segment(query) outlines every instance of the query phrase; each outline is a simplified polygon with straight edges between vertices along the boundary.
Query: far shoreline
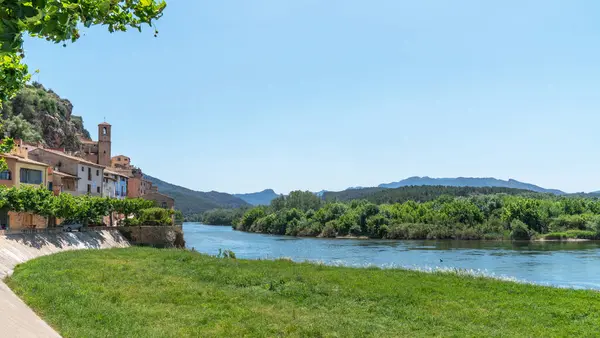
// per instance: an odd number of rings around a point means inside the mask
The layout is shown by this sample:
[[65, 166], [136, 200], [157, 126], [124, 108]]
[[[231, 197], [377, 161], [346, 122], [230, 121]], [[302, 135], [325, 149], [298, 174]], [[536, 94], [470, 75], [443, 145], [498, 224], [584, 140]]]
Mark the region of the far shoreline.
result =
[[397, 239], [375, 238], [371, 238], [367, 236], [360, 236], [350, 235], [330, 237], [316, 236], [297, 236], [272, 234], [257, 232], [238, 230], [231, 225], [223, 225], [207, 224], [199, 222], [185, 222], [188, 223], [192, 223], [209, 226], [220, 227], [232, 227], [232, 230], [252, 234], [256, 234], [278, 236], [293, 238], [304, 238], [325, 239], [348, 240], [373, 240], [396, 241], [408, 241], [415, 240], [422, 241], [426, 240], [433, 241], [471, 241], [494, 242], [503, 242], [507, 241], [514, 242], [588, 242], [600, 242], [599, 240], [576, 238], [549, 239], [541, 238], [533, 238], [529, 240], [515, 240], [503, 238], [487, 239], [429, 239], [425, 238], [417, 239]]

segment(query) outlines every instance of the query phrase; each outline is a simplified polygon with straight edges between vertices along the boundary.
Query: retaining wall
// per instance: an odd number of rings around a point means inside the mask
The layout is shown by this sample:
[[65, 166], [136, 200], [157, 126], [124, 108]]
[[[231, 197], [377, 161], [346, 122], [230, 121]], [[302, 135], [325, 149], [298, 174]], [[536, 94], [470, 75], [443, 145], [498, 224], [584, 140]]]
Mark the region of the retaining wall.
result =
[[69, 233], [60, 231], [52, 232], [28, 233], [20, 233], [0, 235], [0, 282], [6, 275], [11, 274], [16, 265], [37, 257], [51, 254], [63, 251], [83, 249], [100, 249], [129, 247], [131, 243], [117, 230], [102, 230], [98, 231], [73, 232]]

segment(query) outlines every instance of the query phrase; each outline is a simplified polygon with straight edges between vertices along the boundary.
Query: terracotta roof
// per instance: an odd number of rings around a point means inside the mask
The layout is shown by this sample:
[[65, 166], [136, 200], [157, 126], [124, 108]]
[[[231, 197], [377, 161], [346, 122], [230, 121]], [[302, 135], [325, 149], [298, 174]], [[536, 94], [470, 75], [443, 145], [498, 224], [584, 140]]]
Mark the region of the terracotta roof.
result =
[[53, 175], [57, 175], [58, 176], [71, 178], [76, 179], [80, 179], [79, 177], [69, 174], [61, 172], [55, 170], [54, 172], [53, 170]]
[[108, 174], [121, 176], [128, 177], [128, 175], [126, 174], [120, 173], [116, 171], [111, 170], [107, 168], [105, 168], [104, 171], [105, 174]]
[[39, 148], [37, 150], [51, 153], [62, 157], [76, 161], [80, 163], [104, 169], [105, 167], [101, 165], [88, 161], [79, 157], [74, 156], [58, 151], [47, 149]]
[[96, 141], [85, 139], [80, 139], [80, 142], [87, 144], [95, 144], [98, 142]]
[[151, 193], [147, 193], [139, 197], [143, 198], [148, 197], [150, 195], [157, 195], [166, 197], [170, 199], [174, 200], [174, 198], [170, 196], [157, 192], [149, 192]]
[[101, 123], [99, 125], [111, 126], [109, 123], [105, 122]]
[[27, 159], [20, 157], [8, 154], [0, 154], [1, 157], [13, 159], [17, 160], [19, 162], [27, 163], [37, 165], [48, 167], [49, 167], [49, 165], [45, 163], [39, 162], [33, 160]]

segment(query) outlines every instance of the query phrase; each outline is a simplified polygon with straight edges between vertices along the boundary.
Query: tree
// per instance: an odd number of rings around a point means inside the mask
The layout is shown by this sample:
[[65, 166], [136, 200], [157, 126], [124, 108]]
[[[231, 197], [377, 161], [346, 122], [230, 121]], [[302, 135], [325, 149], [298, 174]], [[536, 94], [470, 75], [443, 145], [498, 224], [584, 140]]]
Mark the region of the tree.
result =
[[[26, 33], [34, 37], [42, 38], [55, 43], [62, 43], [65, 47], [67, 41], [75, 42], [81, 37], [79, 29], [82, 25], [87, 28], [93, 25], [105, 25], [111, 33], [117, 31], [125, 31], [131, 28], [141, 30], [144, 23], [154, 28], [155, 37], [158, 33], [152, 22], [161, 17], [167, 3], [162, 0], [0, 0], [0, 106], [24, 87], [30, 77], [27, 65], [23, 63], [24, 56], [23, 37]], [[0, 146], [0, 153], [6, 153], [11, 151], [14, 145], [12, 138], [5, 138]], [[6, 161], [2, 158], [0, 162], [0, 171], [6, 170]]]
[[[145, 23], [153, 28], [153, 21], [161, 17], [166, 5], [164, 0], [0, 0], [0, 104], [13, 96], [29, 79], [28, 67], [22, 63], [24, 57], [23, 42], [23, 35], [27, 33], [34, 37], [42, 38], [55, 43], [75, 42], [81, 37], [79, 29], [82, 25], [87, 28], [93, 25], [105, 25], [111, 33], [117, 31], [125, 31], [131, 28], [140, 30]], [[159, 32], [155, 29], [155, 36]]]

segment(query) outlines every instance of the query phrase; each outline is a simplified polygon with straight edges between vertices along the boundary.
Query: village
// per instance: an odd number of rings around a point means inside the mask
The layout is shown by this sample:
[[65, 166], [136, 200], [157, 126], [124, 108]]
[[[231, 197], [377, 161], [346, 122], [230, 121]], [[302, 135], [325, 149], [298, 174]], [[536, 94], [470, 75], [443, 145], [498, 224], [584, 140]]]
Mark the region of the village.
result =
[[[15, 146], [10, 154], [0, 154], [7, 161], [8, 169], [0, 173], [0, 186], [13, 187], [28, 186], [43, 187], [53, 192], [54, 195], [69, 194], [76, 196], [87, 195], [115, 199], [138, 198], [154, 201], [156, 206], [168, 209], [174, 209], [174, 199], [159, 192], [157, 187], [153, 186], [151, 182], [145, 179], [142, 170], [132, 165], [130, 157], [123, 155], [112, 156], [111, 126], [107, 121], [98, 125], [98, 140], [94, 141], [79, 135], [82, 146], [81, 152], [69, 152], [64, 149], [55, 149], [46, 147], [41, 144], [30, 144], [15, 139]], [[0, 208], [0, 230], [42, 229], [59, 225], [57, 221], [29, 212], [17, 212]], [[103, 217], [104, 226], [114, 226], [126, 215], [111, 215]]]

